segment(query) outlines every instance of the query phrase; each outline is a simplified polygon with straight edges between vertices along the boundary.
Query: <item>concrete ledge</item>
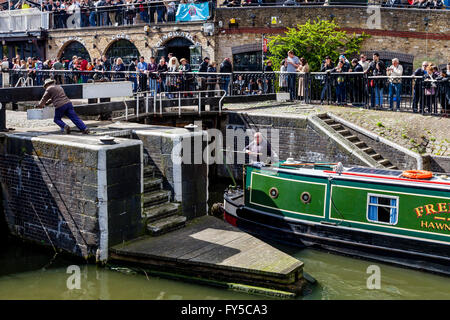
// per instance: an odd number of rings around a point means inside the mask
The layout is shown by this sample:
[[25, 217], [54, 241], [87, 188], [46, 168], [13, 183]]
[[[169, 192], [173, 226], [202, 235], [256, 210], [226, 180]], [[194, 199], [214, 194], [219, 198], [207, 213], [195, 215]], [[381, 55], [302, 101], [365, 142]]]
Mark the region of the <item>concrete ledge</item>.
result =
[[380, 142], [389, 146], [395, 149], [399, 152], [404, 153], [413, 158], [416, 159], [417, 165], [417, 170], [422, 170], [424, 166], [423, 163], [423, 158], [422, 156], [403, 147], [376, 134], [358, 126], [335, 115], [329, 111], [328, 116], [334, 120], [341, 123], [346, 126], [366, 136], [375, 141]]

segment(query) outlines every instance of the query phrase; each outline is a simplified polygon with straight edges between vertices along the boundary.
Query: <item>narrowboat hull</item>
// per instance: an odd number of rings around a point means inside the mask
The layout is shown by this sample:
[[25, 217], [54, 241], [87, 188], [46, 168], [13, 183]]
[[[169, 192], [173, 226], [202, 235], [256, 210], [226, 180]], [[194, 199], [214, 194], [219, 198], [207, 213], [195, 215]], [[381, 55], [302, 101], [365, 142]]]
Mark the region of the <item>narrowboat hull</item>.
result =
[[[426, 216], [425, 212], [410, 212], [412, 207], [417, 206], [408, 196], [412, 194], [424, 193], [419, 199], [426, 204], [435, 196], [442, 203], [449, 203], [445, 198], [447, 194], [446, 185], [441, 191], [440, 186], [433, 186], [434, 190], [418, 190], [412, 184], [400, 192], [398, 186], [386, 185], [377, 181], [367, 181], [366, 188], [359, 188], [351, 199], [340, 199], [332, 196], [331, 185], [326, 185], [330, 180], [330, 175], [325, 174], [323, 191], [319, 190], [321, 176], [308, 175], [287, 173], [277, 170], [269, 172], [263, 169], [247, 168], [244, 177], [245, 181], [244, 189], [224, 193], [224, 219], [247, 232], [272, 240], [295, 246], [312, 246], [344, 254], [381, 262], [450, 276], [450, 239], [445, 229], [437, 233], [427, 229], [430, 222], [441, 223], [442, 220], [427, 220], [426, 224], [420, 220]], [[353, 204], [346, 208], [345, 202], [357, 201], [369, 194], [368, 199], [377, 193], [393, 197], [397, 193], [396, 220], [391, 224], [374, 223], [361, 221], [368, 218], [369, 213], [361, 211], [360, 216], [364, 216], [359, 222], [356, 216], [352, 217], [347, 211], [358, 211], [358, 204]], [[296, 205], [302, 208], [295, 213], [286, 198], [276, 204], [269, 192], [276, 188], [280, 198], [283, 191], [289, 192], [291, 198], [302, 192], [309, 191], [311, 200], [307, 205], [311, 205], [312, 211], [308, 212], [308, 206]], [[265, 175], [265, 183], [257, 182], [249, 176], [253, 173], [259, 175]], [[335, 186], [350, 186], [349, 181], [338, 183], [339, 177], [333, 177], [336, 181]], [[289, 180], [288, 189], [276, 181], [280, 179]], [[334, 211], [338, 211], [349, 219], [336, 219]], [[449, 220], [450, 212], [443, 212], [434, 216], [442, 216]], [[307, 182], [313, 183], [313, 189], [309, 188]], [[404, 215], [418, 215], [410, 219]], [[425, 207], [427, 213], [432, 207]], [[367, 200], [369, 207], [372, 200]], [[255, 190], [258, 196], [252, 195]], [[302, 184], [298, 189], [296, 184]], [[319, 203], [313, 203], [317, 198]], [[344, 198], [349, 196], [343, 193]], [[357, 193], [363, 192], [364, 196]]]

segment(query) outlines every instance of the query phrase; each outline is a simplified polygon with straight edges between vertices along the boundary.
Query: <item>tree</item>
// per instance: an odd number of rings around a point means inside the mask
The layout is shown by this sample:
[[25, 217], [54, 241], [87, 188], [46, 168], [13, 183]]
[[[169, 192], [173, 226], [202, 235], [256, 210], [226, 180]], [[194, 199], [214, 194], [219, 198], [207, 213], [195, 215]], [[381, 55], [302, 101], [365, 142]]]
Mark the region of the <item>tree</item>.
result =
[[354, 33], [350, 36], [344, 31], [340, 31], [338, 25], [332, 20], [318, 20], [311, 23], [309, 19], [304, 25], [298, 25], [294, 28], [288, 28], [284, 35], [278, 35], [270, 38], [268, 45], [271, 60], [274, 66], [280, 66], [283, 59], [287, 57], [287, 52], [292, 49], [296, 56], [305, 58], [308, 62], [311, 71], [320, 71], [320, 67], [322, 62], [327, 55], [331, 56], [332, 61], [336, 61], [341, 53], [345, 53], [346, 57], [359, 53], [362, 43], [366, 39], [371, 37], [364, 33], [358, 36]]

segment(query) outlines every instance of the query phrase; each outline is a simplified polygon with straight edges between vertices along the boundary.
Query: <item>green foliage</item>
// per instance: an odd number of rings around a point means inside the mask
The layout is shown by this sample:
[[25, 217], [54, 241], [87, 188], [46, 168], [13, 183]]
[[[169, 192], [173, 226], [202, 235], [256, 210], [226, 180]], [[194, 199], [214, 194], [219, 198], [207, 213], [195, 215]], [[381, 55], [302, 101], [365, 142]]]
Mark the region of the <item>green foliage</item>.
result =
[[292, 49], [296, 56], [305, 58], [308, 62], [311, 71], [320, 71], [320, 67], [322, 62], [327, 55], [331, 56], [332, 61], [336, 61], [342, 52], [349, 56], [359, 53], [363, 41], [371, 36], [364, 33], [358, 37], [355, 33], [349, 35], [344, 31], [340, 31], [338, 26], [334, 20], [317, 20], [311, 23], [309, 19], [304, 25], [298, 25], [294, 28], [288, 28], [284, 35], [278, 35], [270, 38], [268, 49], [270, 54], [270, 58], [273, 63], [274, 67], [279, 69], [282, 60], [287, 57], [287, 52]]
[[381, 122], [377, 122], [376, 125], [381, 128], [382, 127], [384, 127], [383, 123]]

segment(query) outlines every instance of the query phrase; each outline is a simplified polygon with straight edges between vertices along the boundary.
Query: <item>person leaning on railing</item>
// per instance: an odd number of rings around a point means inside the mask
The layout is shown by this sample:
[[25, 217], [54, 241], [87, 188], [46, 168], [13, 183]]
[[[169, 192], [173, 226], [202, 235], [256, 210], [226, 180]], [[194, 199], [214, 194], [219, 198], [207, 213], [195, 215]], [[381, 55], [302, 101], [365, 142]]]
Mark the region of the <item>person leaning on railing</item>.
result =
[[437, 114], [436, 96], [437, 90], [437, 84], [436, 80], [440, 75], [437, 67], [432, 62], [427, 69], [427, 73], [424, 77], [424, 102], [425, 112]]
[[300, 64], [297, 70], [299, 72], [303, 74], [299, 75], [298, 84], [298, 99], [301, 100], [305, 100], [306, 94], [306, 82], [305, 77], [306, 79], [306, 74], [309, 73], [310, 69], [309, 70], [309, 65], [304, 57], [303, 57], [301, 58], [300, 59]]
[[[384, 79], [369, 79], [368, 86], [371, 99], [370, 107], [376, 109], [382, 106], [383, 99]], [[370, 76], [386, 76], [386, 68], [384, 64], [380, 59], [379, 55], [376, 51], [373, 55], [373, 61], [371, 61], [368, 68], [368, 69], [364, 72]]]
[[122, 58], [118, 57], [120, 58], [117, 58], [116, 63], [113, 68], [114, 73], [115, 71], [114, 80], [117, 81], [122, 81], [125, 79], [125, 75], [124, 71], [126, 71], [125, 65], [124, 64]]
[[288, 85], [286, 71], [287, 73], [287, 66], [286, 59], [283, 59], [281, 63], [280, 69], [279, 80], [279, 87], [280, 91], [285, 92], [287, 92], [287, 89]]
[[157, 72], [158, 76], [157, 81], [157, 89], [158, 93], [162, 94], [162, 92], [165, 92], [166, 75], [164, 74], [168, 71], [168, 67], [166, 61], [164, 57], [161, 57], [159, 62], [157, 66]]
[[450, 107], [450, 78], [446, 68], [443, 68], [439, 77], [437, 77], [439, 96], [439, 100], [441, 107], [441, 113], [447, 113]]
[[[215, 92], [213, 92], [213, 90], [217, 90], [218, 83], [217, 76], [215, 75], [210, 75], [209, 77], [208, 75], [207, 84], [208, 90], [210, 91], [208, 94], [209, 97], [213, 97], [215, 96]], [[207, 71], [209, 73], [217, 73], [217, 63], [214, 61], [212, 61], [209, 65]]]
[[329, 73], [333, 68], [334, 70], [334, 64], [331, 60], [331, 56], [326, 56], [324, 61], [321, 67], [321, 72], [326, 72], [321, 81], [323, 86], [321, 93], [320, 99], [320, 103], [322, 104], [324, 103], [325, 95], [327, 96], [327, 100], [331, 98], [331, 86], [330, 88], [331, 83]]
[[402, 83], [403, 67], [399, 63], [399, 59], [395, 58], [392, 61], [392, 65], [386, 69], [386, 73], [389, 78], [389, 107], [392, 112], [393, 106], [394, 94], [395, 92], [396, 106], [396, 111], [400, 111], [401, 93]]
[[428, 63], [427, 61], [423, 61], [422, 66], [414, 71], [413, 76], [418, 77], [422, 77], [420, 78], [415, 78], [414, 81], [413, 102], [412, 106], [413, 108], [413, 112], [417, 112], [418, 110], [418, 103], [420, 103], [419, 110], [421, 112], [423, 112], [423, 91], [422, 89], [423, 79], [426, 73], [427, 73]]
[[136, 73], [138, 60], [136, 57], [132, 57], [134, 58], [131, 58], [131, 62], [128, 67], [128, 71], [130, 72], [128, 75], [128, 80], [132, 82], [133, 84], [133, 92], [137, 92], [138, 86]]
[[[350, 88], [351, 86], [350, 95], [350, 99], [353, 105], [359, 107], [364, 105], [363, 98], [365, 90], [364, 85], [364, 79], [363, 75], [357, 75], [350, 78]], [[364, 68], [362, 64], [359, 63], [358, 59], [354, 58], [351, 62], [351, 68], [348, 72], [362, 73], [364, 72]]]

